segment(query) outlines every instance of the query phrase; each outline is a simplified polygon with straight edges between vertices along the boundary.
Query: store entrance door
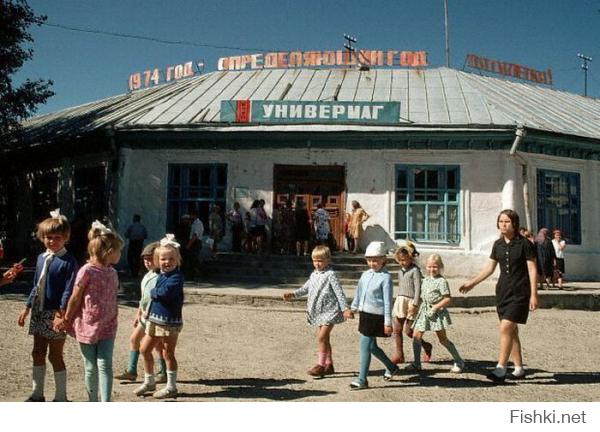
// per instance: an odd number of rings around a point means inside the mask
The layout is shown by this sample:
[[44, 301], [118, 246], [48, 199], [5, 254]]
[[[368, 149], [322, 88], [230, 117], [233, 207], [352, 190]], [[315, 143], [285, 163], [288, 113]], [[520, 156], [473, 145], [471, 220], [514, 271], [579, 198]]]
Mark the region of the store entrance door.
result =
[[344, 225], [346, 193], [345, 176], [345, 167], [336, 165], [328, 166], [274, 165], [274, 182], [275, 202], [280, 205], [290, 200], [294, 208], [299, 200], [304, 201], [311, 217], [311, 225], [313, 215], [319, 203], [328, 211], [330, 218], [330, 227], [337, 250], [343, 250], [345, 238]]

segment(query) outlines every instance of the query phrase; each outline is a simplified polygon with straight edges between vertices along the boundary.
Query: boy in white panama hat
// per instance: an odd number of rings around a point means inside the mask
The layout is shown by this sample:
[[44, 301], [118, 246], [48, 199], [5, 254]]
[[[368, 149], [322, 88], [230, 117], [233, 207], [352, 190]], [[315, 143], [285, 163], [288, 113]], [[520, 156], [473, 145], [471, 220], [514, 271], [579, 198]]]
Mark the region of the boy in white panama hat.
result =
[[384, 380], [390, 380], [399, 369], [377, 345], [376, 337], [386, 337], [392, 335], [392, 318], [391, 314], [393, 290], [392, 278], [386, 268], [386, 250], [383, 242], [371, 242], [367, 247], [365, 255], [369, 269], [362, 274], [357, 286], [356, 293], [350, 310], [360, 312], [359, 321], [359, 330], [361, 334], [359, 342], [360, 356], [360, 367], [358, 379], [350, 384], [351, 391], [368, 388], [367, 378], [372, 354], [385, 365]]

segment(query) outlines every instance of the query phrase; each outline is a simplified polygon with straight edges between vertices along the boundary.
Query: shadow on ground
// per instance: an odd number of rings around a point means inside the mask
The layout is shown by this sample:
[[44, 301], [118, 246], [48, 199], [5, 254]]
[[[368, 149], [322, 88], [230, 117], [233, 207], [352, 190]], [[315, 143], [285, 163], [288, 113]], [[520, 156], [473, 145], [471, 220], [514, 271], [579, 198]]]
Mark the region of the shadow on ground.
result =
[[305, 380], [293, 379], [282, 379], [242, 378], [236, 378], [234, 379], [205, 379], [182, 381], [178, 382], [182, 384], [187, 384], [222, 387], [220, 391], [196, 393], [179, 393], [178, 398], [194, 397], [211, 398], [263, 399], [283, 401], [288, 401], [311, 397], [317, 397], [330, 395], [336, 393], [331, 391], [311, 390], [296, 390], [286, 387], [292, 385], [299, 385], [305, 383]]

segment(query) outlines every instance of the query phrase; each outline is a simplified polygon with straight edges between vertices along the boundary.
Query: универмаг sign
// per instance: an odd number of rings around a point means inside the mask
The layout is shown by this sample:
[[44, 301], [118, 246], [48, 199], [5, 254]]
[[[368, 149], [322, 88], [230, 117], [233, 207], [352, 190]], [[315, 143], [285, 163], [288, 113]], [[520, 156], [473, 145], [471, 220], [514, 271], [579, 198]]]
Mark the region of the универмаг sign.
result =
[[400, 102], [364, 102], [332, 101], [270, 101], [232, 100], [221, 102], [220, 121], [231, 123], [362, 123], [389, 124], [400, 123]]

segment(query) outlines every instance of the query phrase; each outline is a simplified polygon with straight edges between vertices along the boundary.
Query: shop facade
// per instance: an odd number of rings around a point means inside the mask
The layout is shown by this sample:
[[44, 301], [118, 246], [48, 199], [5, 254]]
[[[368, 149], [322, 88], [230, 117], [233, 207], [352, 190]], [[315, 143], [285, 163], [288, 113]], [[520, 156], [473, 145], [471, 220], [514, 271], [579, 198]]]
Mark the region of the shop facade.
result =
[[[423, 254], [442, 253], [450, 277], [472, 275], [484, 262], [497, 235], [495, 223], [499, 210], [513, 207], [521, 216], [521, 224], [535, 230], [543, 227], [563, 229], [568, 241], [568, 274], [575, 279], [600, 277], [600, 229], [594, 221], [600, 209], [600, 130], [591, 119], [600, 112], [600, 104], [596, 100], [441, 68], [418, 71], [368, 71], [312, 70], [241, 72], [219, 72], [124, 97], [108, 105], [89, 130], [102, 133], [106, 176], [104, 189], [111, 198], [112, 222], [123, 232], [134, 214], [141, 214], [151, 239], [161, 237], [192, 209], [197, 209], [206, 225], [210, 205], [217, 204], [228, 211], [236, 201], [247, 211], [255, 199], [264, 199], [269, 216], [276, 204], [302, 199], [311, 210], [320, 202], [330, 213], [338, 243], [343, 242], [343, 218], [354, 199], [372, 216], [365, 224], [363, 246], [374, 239], [384, 241], [391, 249], [398, 240], [411, 238]], [[398, 101], [398, 121], [321, 121], [305, 122], [222, 118], [222, 102], [278, 100], [331, 103], [333, 96], [339, 101], [359, 101], [363, 106]], [[68, 173], [72, 166], [64, 157], [56, 165]], [[225, 250], [230, 246], [229, 231], [221, 246]], [[579, 114], [569, 109], [570, 102], [580, 110]], [[85, 149], [85, 137], [80, 137], [81, 148]], [[31, 127], [41, 127], [40, 118]]]

